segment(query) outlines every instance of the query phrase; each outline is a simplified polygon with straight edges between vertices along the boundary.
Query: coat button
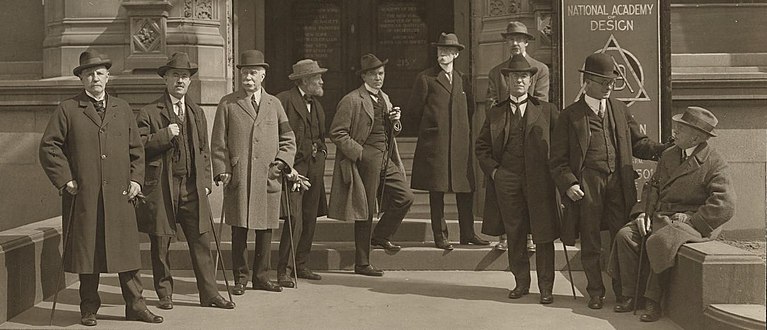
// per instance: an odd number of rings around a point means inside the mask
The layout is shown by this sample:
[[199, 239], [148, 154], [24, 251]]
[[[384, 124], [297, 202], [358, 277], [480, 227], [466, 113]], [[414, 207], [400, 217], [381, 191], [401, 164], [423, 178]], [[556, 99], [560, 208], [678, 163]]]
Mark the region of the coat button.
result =
[[100, 128], [99, 131], [99, 133], [104, 133], [105, 130], [102, 128]]
[[107, 156], [104, 154], [102, 154], [101, 157], [101, 159], [106, 159]]
[[107, 183], [107, 181], [105, 180], [101, 183], [104, 185], [108, 184]]

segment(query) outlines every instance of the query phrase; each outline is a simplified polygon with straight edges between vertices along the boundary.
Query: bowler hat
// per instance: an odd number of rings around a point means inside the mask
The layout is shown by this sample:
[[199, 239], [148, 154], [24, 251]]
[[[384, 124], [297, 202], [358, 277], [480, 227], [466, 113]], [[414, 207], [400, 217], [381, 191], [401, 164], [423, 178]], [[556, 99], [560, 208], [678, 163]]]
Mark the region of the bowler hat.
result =
[[112, 63], [106, 56], [95, 51], [85, 51], [80, 54], [79, 61], [79, 66], [73, 69], [73, 75], [78, 76], [85, 69], [99, 66], [103, 66], [107, 69], [111, 68]]
[[505, 75], [511, 72], [529, 72], [531, 76], [538, 72], [538, 67], [532, 67], [522, 54], [515, 54], [511, 59], [508, 66], [501, 69], [501, 74]]
[[357, 74], [361, 74], [361, 73], [381, 67], [388, 63], [388, 58], [382, 61], [378, 59], [375, 55], [368, 53], [369, 54], [362, 55], [360, 68], [357, 72]]
[[685, 113], [675, 115], [671, 118], [675, 121], [682, 123], [697, 129], [713, 137], [717, 136], [713, 131], [718, 123], [718, 119], [709, 111], [701, 107], [693, 106], [686, 107]]
[[170, 69], [181, 69], [190, 71], [190, 75], [194, 75], [198, 70], [197, 64], [190, 62], [188, 54], [184, 52], [178, 52], [173, 54], [172, 54], [171, 58], [168, 63], [164, 65], [159, 67], [157, 72], [160, 76], [164, 76], [166, 72]]
[[614, 59], [610, 56], [606, 54], [602, 53], [595, 53], [588, 56], [585, 61], [584, 69], [579, 69], [579, 71], [585, 73], [601, 77], [613, 79], [618, 77], [619, 72], [615, 68], [615, 64]]
[[501, 33], [504, 38], [508, 37], [515, 34], [519, 34], [524, 35], [530, 40], [535, 40], [534, 36], [528, 32], [526, 25], [520, 22], [516, 21], [512, 21], [507, 24], [506, 32]]
[[266, 63], [264, 59], [264, 55], [261, 51], [257, 50], [248, 50], [240, 53], [240, 59], [239, 64], [236, 65], [236, 68], [239, 69], [243, 67], [254, 66], [261, 66], [268, 69], [270, 65]]
[[293, 72], [287, 77], [291, 80], [296, 80], [308, 76], [316, 74], [320, 74], [324, 73], [328, 71], [328, 69], [319, 67], [319, 65], [317, 61], [309, 59], [302, 59], [295, 63], [292, 67]]
[[432, 46], [439, 47], [453, 47], [458, 48], [459, 51], [464, 49], [466, 47], [458, 42], [458, 38], [455, 34], [451, 33], [447, 34], [443, 32], [440, 36], [438, 42], [431, 43]]

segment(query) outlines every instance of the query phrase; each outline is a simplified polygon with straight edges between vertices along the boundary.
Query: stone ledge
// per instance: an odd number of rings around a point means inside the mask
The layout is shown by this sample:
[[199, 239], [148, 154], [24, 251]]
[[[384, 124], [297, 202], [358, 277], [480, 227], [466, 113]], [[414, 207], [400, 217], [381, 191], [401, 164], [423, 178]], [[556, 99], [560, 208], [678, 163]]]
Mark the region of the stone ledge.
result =
[[705, 329], [727, 329], [765, 329], [766, 320], [765, 315], [766, 310], [764, 305], [744, 304], [712, 304], [705, 310], [706, 324]]

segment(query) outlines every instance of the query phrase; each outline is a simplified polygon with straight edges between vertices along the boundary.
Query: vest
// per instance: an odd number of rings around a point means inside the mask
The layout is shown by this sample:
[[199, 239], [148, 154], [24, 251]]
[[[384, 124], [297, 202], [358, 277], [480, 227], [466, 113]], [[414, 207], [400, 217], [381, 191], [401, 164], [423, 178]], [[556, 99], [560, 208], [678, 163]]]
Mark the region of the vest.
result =
[[373, 102], [373, 108], [374, 118], [371, 132], [365, 142], [365, 145], [368, 145], [382, 151], [386, 151], [387, 145], [387, 136], [386, 138], [387, 122], [384, 112], [383, 99], [379, 98], [379, 102]]
[[312, 103], [312, 109], [309, 115], [309, 122], [310, 138], [313, 143], [320, 143], [320, 131], [318, 113], [317, 115], [318, 110], [316, 104], [317, 102], [313, 100]]
[[508, 169], [517, 174], [525, 174], [524, 149], [524, 133], [526, 124], [527, 114], [526, 112], [520, 121], [510, 110], [506, 110], [509, 117], [509, 134], [502, 154], [500, 163], [502, 167]]
[[590, 140], [584, 161], [584, 167], [599, 171], [606, 174], [612, 173], [616, 171], [616, 150], [614, 144], [613, 136], [614, 130], [609, 119], [610, 111], [605, 111], [605, 115], [603, 119], [589, 109], [587, 115], [590, 133]]
[[190, 112], [188, 108], [184, 110], [186, 117], [183, 123], [175, 113], [171, 111], [173, 123], [179, 124], [180, 131], [178, 136], [174, 139], [175, 143], [175, 148], [174, 155], [172, 159], [172, 172], [174, 176], [181, 177], [191, 177], [194, 173], [194, 168], [193, 163], [194, 161], [192, 149], [193, 142], [191, 133], [194, 128], [193, 122], [194, 120], [191, 110]]

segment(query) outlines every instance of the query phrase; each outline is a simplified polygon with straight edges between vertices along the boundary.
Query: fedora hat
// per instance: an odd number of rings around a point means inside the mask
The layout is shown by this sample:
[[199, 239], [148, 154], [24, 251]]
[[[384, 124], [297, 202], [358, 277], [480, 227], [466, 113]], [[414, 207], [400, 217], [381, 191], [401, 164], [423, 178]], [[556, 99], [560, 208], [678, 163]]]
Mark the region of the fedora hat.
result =
[[530, 40], [535, 40], [534, 36], [528, 32], [526, 25], [520, 22], [516, 21], [512, 21], [507, 24], [506, 32], [501, 33], [504, 38], [515, 34], [519, 34], [524, 35]]
[[79, 61], [79, 66], [73, 69], [73, 75], [78, 76], [85, 69], [99, 66], [103, 66], [107, 69], [111, 68], [112, 62], [106, 56], [95, 51], [85, 51], [80, 54]]
[[368, 53], [369, 54], [362, 55], [360, 69], [355, 74], [361, 74], [361, 73], [381, 67], [388, 63], [388, 58], [382, 61], [378, 59], [375, 55]]
[[164, 76], [166, 72], [170, 69], [181, 69], [190, 71], [190, 75], [194, 75], [198, 70], [197, 64], [190, 62], [188, 54], [184, 52], [179, 52], [172, 54], [171, 59], [164, 65], [159, 67], [157, 72], [160, 76]]
[[671, 118], [675, 121], [682, 123], [697, 129], [713, 137], [717, 136], [714, 131], [714, 129], [718, 123], [718, 119], [709, 111], [701, 107], [693, 106], [688, 106], [684, 113], [675, 115]]
[[291, 80], [296, 80], [308, 76], [316, 74], [320, 74], [324, 73], [328, 71], [328, 69], [319, 67], [319, 65], [317, 61], [309, 59], [302, 59], [295, 63], [292, 67], [293, 72], [287, 77]]
[[453, 47], [458, 48], [459, 51], [464, 49], [466, 47], [458, 42], [458, 38], [455, 34], [451, 33], [447, 34], [442, 32], [440, 36], [438, 41], [431, 43], [432, 46], [437, 47]]
[[508, 66], [501, 69], [501, 74], [505, 75], [511, 72], [529, 72], [531, 76], [537, 73], [538, 68], [532, 67], [522, 54], [515, 54], [511, 59]]
[[595, 53], [588, 56], [585, 61], [584, 69], [579, 69], [579, 71], [585, 73], [601, 77], [613, 79], [618, 77], [619, 72], [615, 68], [615, 64], [614, 59], [610, 56], [606, 54], [602, 53]]
[[240, 59], [239, 64], [236, 65], [236, 68], [239, 69], [243, 67], [254, 66], [261, 66], [268, 69], [270, 65], [264, 61], [264, 55], [261, 51], [257, 50], [248, 50], [240, 53]]

